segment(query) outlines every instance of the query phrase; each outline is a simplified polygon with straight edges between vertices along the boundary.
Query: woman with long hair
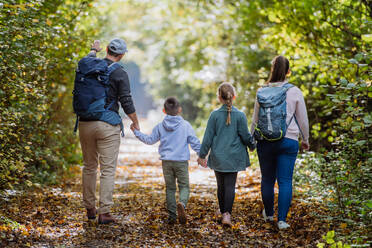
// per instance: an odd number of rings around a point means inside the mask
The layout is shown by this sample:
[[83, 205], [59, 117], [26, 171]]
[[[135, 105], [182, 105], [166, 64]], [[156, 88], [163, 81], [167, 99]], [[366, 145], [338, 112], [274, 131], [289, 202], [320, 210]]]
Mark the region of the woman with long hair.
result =
[[[309, 149], [309, 129], [307, 113], [303, 95], [299, 88], [288, 83], [287, 77], [290, 73], [289, 62], [284, 56], [278, 56], [273, 59], [269, 80], [264, 86], [258, 90], [255, 105], [251, 130], [257, 141], [257, 152], [259, 160], [262, 177], [261, 182], [261, 190], [264, 207], [263, 212], [263, 218], [270, 221], [274, 221], [274, 185], [277, 180], [279, 188], [278, 205], [278, 229], [285, 229], [290, 227], [286, 220], [292, 198], [292, 179], [294, 167], [299, 148], [299, 144], [298, 139], [301, 133], [302, 139], [302, 148], [305, 150]], [[282, 99], [279, 94], [282, 94]]]

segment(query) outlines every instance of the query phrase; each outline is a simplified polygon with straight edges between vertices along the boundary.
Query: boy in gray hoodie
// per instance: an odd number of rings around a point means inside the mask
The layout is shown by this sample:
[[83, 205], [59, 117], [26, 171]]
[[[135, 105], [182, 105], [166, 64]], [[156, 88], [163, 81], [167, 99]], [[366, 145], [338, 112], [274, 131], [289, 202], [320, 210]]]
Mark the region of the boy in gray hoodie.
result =
[[[199, 155], [200, 147], [200, 142], [195, 133], [190, 123], [183, 119], [180, 115], [182, 109], [177, 99], [173, 97], [166, 98], [164, 105], [164, 112], [167, 114], [162, 122], [155, 126], [152, 131], [151, 135], [147, 135], [142, 133], [133, 126], [131, 128], [137, 138], [144, 143], [150, 145], [154, 144], [160, 140], [160, 143], [158, 151], [160, 155], [160, 160], [162, 160], [162, 166], [166, 187], [166, 199], [169, 216], [168, 221], [169, 224], [173, 224], [176, 222], [177, 214], [180, 223], [184, 225], [187, 221], [185, 210], [189, 197], [189, 184], [188, 161], [190, 158], [189, 144], [194, 151]], [[179, 202], [177, 205], [175, 195], [177, 187], [176, 186], [176, 179], [177, 179], [179, 190]]]

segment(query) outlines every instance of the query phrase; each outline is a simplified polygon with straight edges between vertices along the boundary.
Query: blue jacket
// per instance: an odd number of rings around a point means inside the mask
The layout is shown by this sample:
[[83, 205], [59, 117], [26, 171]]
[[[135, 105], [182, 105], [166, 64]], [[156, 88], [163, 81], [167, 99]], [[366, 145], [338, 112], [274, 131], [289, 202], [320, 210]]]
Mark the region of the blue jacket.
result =
[[144, 143], [150, 145], [154, 144], [160, 140], [160, 145], [158, 150], [160, 155], [160, 160], [181, 161], [187, 161], [190, 159], [189, 144], [190, 144], [192, 149], [199, 154], [201, 144], [199, 140], [196, 136], [194, 131], [190, 123], [185, 120], [180, 116], [174, 116], [166, 115], [162, 123], [159, 123], [152, 131], [151, 135], [147, 135], [137, 130], [134, 131], [135, 136]]

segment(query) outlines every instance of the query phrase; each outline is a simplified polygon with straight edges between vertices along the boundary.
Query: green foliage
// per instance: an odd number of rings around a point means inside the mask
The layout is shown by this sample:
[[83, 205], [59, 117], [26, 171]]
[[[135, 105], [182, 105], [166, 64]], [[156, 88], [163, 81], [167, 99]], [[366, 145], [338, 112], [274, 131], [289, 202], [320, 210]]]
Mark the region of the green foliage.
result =
[[81, 18], [85, 15], [90, 1], [35, 0], [31, 1], [9, 0], [0, 2], [0, 118], [0, 189], [12, 187], [20, 183], [31, 182], [25, 181], [28, 177], [36, 181], [55, 183], [58, 172], [66, 171], [75, 159], [71, 154], [75, 154], [76, 146], [76, 140], [71, 131], [73, 127], [70, 97], [76, 59], [82, 54], [82, 47], [88, 47], [85, 33], [75, 28]]
[[340, 241], [337, 242], [334, 240], [335, 236], [335, 231], [330, 231], [326, 233], [328, 234], [322, 236], [323, 240], [327, 241], [325, 242], [327, 243], [318, 243], [317, 246], [319, 248], [329, 247], [332, 248], [350, 248], [351, 246], [347, 244], [344, 244]]

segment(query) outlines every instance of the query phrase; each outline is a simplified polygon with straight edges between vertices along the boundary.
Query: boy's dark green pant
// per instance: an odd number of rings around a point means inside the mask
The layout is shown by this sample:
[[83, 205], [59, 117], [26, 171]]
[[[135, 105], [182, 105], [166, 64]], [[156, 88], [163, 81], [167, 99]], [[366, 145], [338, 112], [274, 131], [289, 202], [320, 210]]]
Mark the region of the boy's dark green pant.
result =
[[189, 197], [189, 180], [188, 165], [188, 161], [167, 161], [163, 160], [162, 163], [163, 173], [165, 181], [166, 187], [166, 199], [168, 212], [170, 218], [177, 219], [176, 205], [177, 205], [175, 194], [177, 189], [176, 184], [176, 178], [178, 183], [179, 193], [179, 201], [186, 207]]

